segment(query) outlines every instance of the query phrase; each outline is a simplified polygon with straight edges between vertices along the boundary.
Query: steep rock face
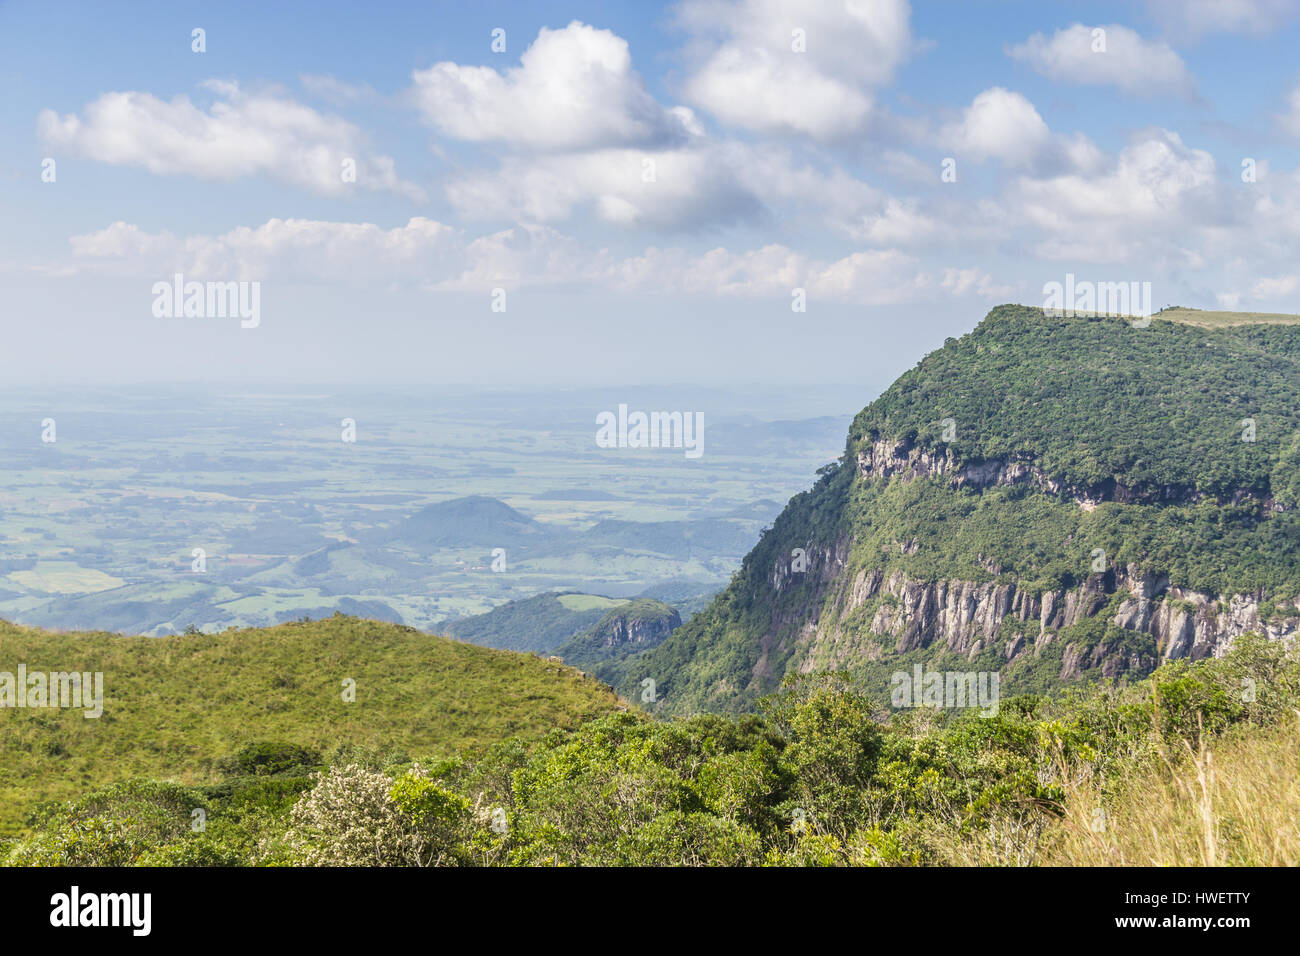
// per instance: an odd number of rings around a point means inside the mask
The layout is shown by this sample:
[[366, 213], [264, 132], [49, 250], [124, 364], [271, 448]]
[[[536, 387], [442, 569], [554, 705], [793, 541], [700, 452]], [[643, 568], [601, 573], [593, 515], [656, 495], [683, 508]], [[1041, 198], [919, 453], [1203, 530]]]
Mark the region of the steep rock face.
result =
[[681, 623], [680, 614], [673, 608], [671, 614], [649, 617], [633, 613], [610, 613], [589, 631], [588, 645], [611, 649], [630, 645], [644, 647], [657, 645], [669, 636]]
[[679, 612], [671, 606], [652, 599], [637, 599], [609, 611], [587, 630], [575, 636], [559, 647], [558, 653], [566, 663], [576, 666], [591, 668], [604, 680], [616, 675], [623, 662], [663, 643], [682, 624]]
[[[1252, 630], [1272, 639], [1291, 639], [1300, 627], [1300, 616], [1260, 618], [1263, 593], [1214, 595], [1171, 585], [1165, 576], [1142, 572], [1135, 564], [1091, 575], [1071, 589], [1028, 591], [992, 563], [980, 562], [997, 580], [980, 582], [957, 579], [922, 580], [886, 567], [866, 567], [849, 574], [852, 539], [843, 535], [830, 546], [807, 545], [791, 549], [776, 562], [769, 579], [778, 595], [798, 583], [801, 600], [774, 603], [752, 675], [759, 683], [778, 676], [787, 663], [806, 673], [931, 647], [972, 658], [995, 645], [1001, 647], [1008, 663], [1025, 654], [1041, 656], [1063, 631], [1106, 611], [1106, 621], [1125, 631], [1150, 637], [1150, 652], [1113, 639], [1084, 644], [1069, 640], [1061, 650], [1060, 680], [1072, 680], [1092, 670], [1110, 678], [1128, 671], [1146, 673], [1164, 660], [1223, 656], [1235, 638]], [[951, 487], [980, 489], [1023, 481], [1048, 494], [1070, 496], [1086, 511], [1107, 500], [1129, 502], [1145, 500], [1115, 481], [1090, 489], [1069, 488], [1053, 481], [1028, 462], [993, 461], [964, 465], [949, 452], [933, 453], [903, 441], [877, 440], [858, 453], [855, 481], [883, 481], [943, 477]], [[1164, 504], [1198, 499], [1186, 487], [1166, 486], [1153, 493]], [[915, 549], [915, 541], [896, 541], [897, 552], [910, 555]], [[1267, 510], [1282, 511], [1271, 499], [1260, 502]], [[1234, 503], [1251, 498], [1245, 493], [1233, 497]]]
[[[1247, 630], [1290, 641], [1300, 623], [1293, 599], [1300, 585], [1300, 326], [1186, 327], [1158, 320], [1145, 332], [1099, 315], [1066, 319], [1010, 304], [993, 309], [976, 329], [926, 356], [858, 414], [849, 430], [843, 458], [821, 470], [811, 489], [794, 496], [744, 560], [741, 570], [715, 601], [629, 671], [629, 678], [654, 678], [663, 695], [656, 707], [668, 713], [749, 709], [791, 672], [847, 669], [875, 693], [888, 686], [894, 659], [931, 664], [965, 659], [983, 669], [1006, 667], [1010, 687], [1049, 693], [1076, 677], [1148, 672], [1163, 659], [1217, 656]], [[1090, 574], [1098, 552], [1137, 564]]]
[[[1106, 501], [1125, 503], [1193, 503], [1207, 498], [1187, 485], [1164, 485], [1152, 488], [1131, 488], [1113, 479], [1088, 487], [1071, 486], [1053, 479], [1030, 461], [997, 458], [978, 462], [960, 462], [950, 449], [930, 450], [918, 447], [910, 441], [878, 438], [862, 447], [856, 458], [859, 477], [866, 480], [900, 477], [906, 480], [925, 477], [946, 477], [953, 488], [969, 487], [976, 489], [1025, 483], [1039, 491], [1073, 498], [1079, 506], [1089, 510]], [[1236, 504], [1256, 499], [1250, 491], [1240, 490], [1222, 500], [1226, 503]], [[1284, 505], [1267, 496], [1258, 503], [1266, 511], [1281, 512], [1286, 510]]]
[[[813, 586], [814, 593], [821, 594], [840, 580], [848, 561], [850, 540], [844, 535], [827, 548], [811, 544], [801, 548], [793, 548], [787, 557], [777, 563], [772, 576], [772, 584], [778, 595], [796, 583]], [[780, 636], [797, 630], [805, 635], [816, 632], [818, 601], [806, 604], [798, 603], [791, 605], [779, 603], [773, 608], [772, 625], [760, 639], [758, 658], [752, 669], [752, 677], [760, 682], [778, 677], [794, 646]]]
[[[880, 650], [866, 647], [849, 619], [870, 603], [876, 604], [867, 626], [872, 634], [893, 637], [896, 654], [935, 645], [970, 658], [1001, 641], [1008, 662], [1025, 653], [1040, 654], [1063, 630], [1099, 613], [1120, 593], [1117, 611], [1106, 619], [1118, 627], [1152, 637], [1157, 656], [1135, 653], [1107, 640], [1087, 649], [1071, 643], [1064, 648], [1060, 679], [1072, 679], [1095, 667], [1108, 677], [1129, 670], [1147, 671], [1163, 659], [1221, 657], [1235, 638], [1252, 630], [1273, 639], [1290, 639], [1300, 628], [1300, 616], [1260, 620], [1261, 595], [1216, 596], [1169, 586], [1167, 580], [1129, 566], [1107, 574], [1094, 574], [1074, 588], [1030, 593], [1013, 582], [919, 581], [897, 570], [888, 574], [877, 568], [863, 569], [839, 584], [828, 602], [834, 612], [802, 623], [799, 670], [807, 672], [842, 663], [856, 655], [879, 656]], [[812, 549], [814, 573], [827, 573], [835, 564], [829, 553]], [[773, 633], [787, 629], [788, 620], [774, 621]]]

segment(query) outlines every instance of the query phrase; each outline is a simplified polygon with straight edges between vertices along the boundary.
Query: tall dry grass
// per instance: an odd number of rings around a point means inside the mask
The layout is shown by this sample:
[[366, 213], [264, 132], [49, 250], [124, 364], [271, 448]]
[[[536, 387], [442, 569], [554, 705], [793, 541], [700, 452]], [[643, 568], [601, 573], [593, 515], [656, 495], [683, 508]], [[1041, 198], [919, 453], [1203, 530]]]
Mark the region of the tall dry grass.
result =
[[1165, 752], [1157, 764], [1104, 782], [1094, 779], [1080, 784], [1067, 798], [1065, 815], [1046, 833], [1036, 862], [1046, 865], [1081, 866], [1223, 866], [1227, 865], [1300, 866], [1300, 712], [1296, 718], [1274, 726], [1184, 746], [1181, 752]]

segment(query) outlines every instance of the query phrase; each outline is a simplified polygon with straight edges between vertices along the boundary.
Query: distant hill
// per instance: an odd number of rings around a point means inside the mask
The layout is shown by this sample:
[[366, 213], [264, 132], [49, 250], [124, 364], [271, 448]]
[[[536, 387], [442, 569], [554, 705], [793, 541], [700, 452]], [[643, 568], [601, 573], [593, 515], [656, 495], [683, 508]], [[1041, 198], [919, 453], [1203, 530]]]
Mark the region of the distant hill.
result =
[[573, 598], [596, 598], [590, 595], [578, 595], [567, 592], [553, 592], [505, 603], [486, 613], [450, 623], [439, 629], [457, 639], [485, 646], [548, 655], [553, 654], [560, 645], [598, 622], [610, 608], [625, 603], [607, 598], [577, 601]]
[[587, 546], [616, 548], [623, 551], [648, 551], [684, 560], [694, 557], [708, 559], [723, 555], [743, 554], [756, 538], [756, 526], [752, 523], [723, 519], [705, 519], [692, 521], [641, 522], [607, 519], [599, 522], [583, 534], [583, 541]]
[[613, 685], [621, 681], [630, 660], [658, 646], [682, 624], [682, 616], [675, 606], [649, 597], [619, 599], [569, 592], [557, 592], [509, 602], [486, 613], [448, 624], [442, 629], [455, 638], [483, 645], [557, 656], [569, 665], [578, 667]]
[[[605, 685], [545, 659], [475, 646], [390, 624], [338, 616], [305, 624], [160, 638], [129, 637], [105, 633], [57, 633], [0, 622], [0, 671], [15, 673], [21, 662], [29, 672], [75, 670], [104, 673], [103, 717], [86, 720], [81, 709], [0, 709], [0, 835], [15, 830], [24, 813], [38, 800], [64, 799], [86, 788], [144, 775], [196, 784], [215, 780], [212, 764], [253, 740], [278, 741], [326, 753], [342, 746], [387, 746], [398, 740], [413, 753], [443, 754], [494, 743], [513, 736], [531, 737], [624, 707]], [[344, 680], [355, 681], [355, 703], [343, 700]]]
[[712, 581], [684, 578], [678, 578], [654, 582], [635, 596], [655, 599], [671, 605], [677, 609], [685, 621], [709, 604], [715, 595], [726, 586], [727, 581]]
[[[480, 645], [563, 657], [565, 663], [591, 670], [600, 662], [609, 659], [621, 660], [659, 645], [683, 620], [681, 612], [671, 603], [646, 595], [630, 598], [614, 598], [575, 592], [554, 592], [507, 602], [486, 613], [445, 624], [439, 629], [453, 637]], [[694, 582], [665, 583], [661, 590], [687, 596], [687, 603], [697, 607], [705, 601], [704, 594], [718, 590], [714, 586], [701, 593], [701, 585]], [[612, 672], [596, 670], [608, 682]]]
[[[135, 584], [84, 595], [66, 595], [25, 612], [26, 623], [36, 627], [98, 629], [129, 633], [151, 632], [163, 622], [176, 622], [173, 630], [180, 631], [190, 622], [199, 621], [220, 626], [229, 620], [229, 614], [218, 607], [219, 602], [237, 599], [238, 593], [228, 586], [211, 583], [200, 575], [178, 575], [175, 580], [164, 585], [150, 584]], [[169, 629], [161, 626], [163, 633]]]
[[469, 547], [509, 547], [538, 542], [548, 534], [548, 529], [498, 499], [476, 495], [428, 505], [381, 535], [386, 542], [399, 542], [422, 550]]

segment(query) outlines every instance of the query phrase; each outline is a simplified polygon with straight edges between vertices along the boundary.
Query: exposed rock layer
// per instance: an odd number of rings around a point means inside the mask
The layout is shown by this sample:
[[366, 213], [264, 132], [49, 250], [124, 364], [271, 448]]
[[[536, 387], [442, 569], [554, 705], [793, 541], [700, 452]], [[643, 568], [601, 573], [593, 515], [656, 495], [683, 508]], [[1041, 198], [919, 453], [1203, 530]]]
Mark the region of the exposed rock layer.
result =
[[590, 630], [587, 642], [588, 646], [599, 646], [607, 648], [616, 648], [626, 645], [653, 646], [663, 642], [681, 623], [680, 615], [674, 608], [669, 616], [647, 617], [627, 613], [609, 614]]
[[[897, 476], [903, 479], [946, 476], [953, 487], [981, 488], [1027, 483], [1034, 488], [1051, 494], [1071, 497], [1083, 508], [1090, 510], [1105, 501], [1170, 504], [1195, 502], [1207, 498], [1189, 485], [1167, 485], [1145, 488], [1131, 488], [1111, 479], [1088, 488], [1064, 484], [1050, 477], [1032, 462], [999, 458], [976, 462], [960, 462], [950, 449], [928, 450], [908, 442], [881, 438], [863, 446], [857, 457], [858, 475], [864, 479], [885, 479]], [[1236, 504], [1257, 499], [1251, 491], [1239, 490], [1221, 502]], [[1258, 501], [1265, 511], [1285, 511], [1285, 506], [1266, 496]]]
[[807, 606], [826, 608], [809, 619], [788, 611], [777, 611], [755, 676], [763, 668], [777, 634], [798, 631], [799, 669], [809, 672], [880, 654], [880, 646], [863, 638], [870, 634], [892, 637], [897, 654], [934, 645], [970, 657], [999, 645], [1008, 662], [1024, 654], [1040, 655], [1063, 630], [1108, 608], [1108, 620], [1119, 628], [1151, 636], [1155, 654], [1134, 650], [1130, 642], [1103, 641], [1089, 648], [1068, 643], [1062, 651], [1061, 679], [1070, 679], [1097, 667], [1105, 677], [1131, 670], [1145, 674], [1162, 660], [1221, 656], [1239, 635], [1254, 631], [1272, 639], [1290, 639], [1300, 628], [1300, 616], [1260, 618], [1262, 594], [1213, 595], [1171, 586], [1165, 578], [1141, 572], [1133, 565], [1093, 575], [1074, 588], [1031, 593], [1013, 582], [913, 579], [902, 571], [865, 568], [848, 577], [846, 541], [829, 548], [808, 547], [804, 556], [806, 571], [793, 571], [789, 564], [777, 567], [773, 582], [782, 590], [798, 576], [810, 575], [820, 599]]

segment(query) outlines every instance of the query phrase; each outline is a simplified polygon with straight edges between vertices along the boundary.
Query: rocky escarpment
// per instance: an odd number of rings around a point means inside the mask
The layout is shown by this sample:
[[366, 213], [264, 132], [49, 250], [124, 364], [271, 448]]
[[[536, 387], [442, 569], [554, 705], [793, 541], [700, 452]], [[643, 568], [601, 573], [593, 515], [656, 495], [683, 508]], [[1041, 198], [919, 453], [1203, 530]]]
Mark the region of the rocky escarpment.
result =
[[[1090, 575], [1075, 586], [1053, 590], [1028, 589], [990, 560], [980, 562], [989, 576], [982, 580], [919, 578], [885, 560], [850, 572], [852, 540], [845, 534], [830, 545], [792, 547], [775, 562], [769, 579], [777, 595], [788, 593], [791, 599], [775, 601], [752, 675], [761, 685], [791, 666], [803, 672], [841, 668], [865, 660], [927, 648], [973, 657], [995, 649], [1008, 664], [1027, 654], [1037, 658], [1048, 652], [1060, 662], [1059, 679], [1070, 680], [1092, 671], [1111, 677], [1126, 672], [1147, 673], [1164, 660], [1221, 656], [1238, 636], [1253, 631], [1273, 639], [1290, 639], [1300, 627], [1300, 612], [1286, 596], [1246, 593], [1212, 594], [1172, 585], [1166, 577], [1129, 565]], [[961, 462], [950, 449], [930, 450], [909, 442], [880, 439], [861, 445], [854, 481], [909, 481], [921, 478], [944, 478], [949, 487], [979, 489], [1024, 482], [1040, 493], [1071, 498], [1086, 511], [1105, 501], [1179, 504], [1200, 499], [1190, 486], [1169, 486], [1137, 492], [1115, 481], [1084, 489], [1065, 486], [1028, 461]], [[897, 555], [914, 555], [919, 545], [915, 539], [892, 542]], [[1109, 626], [1079, 634], [1070, 630], [1091, 619]], [[1284, 510], [1270, 499], [1259, 501], [1266, 512]], [[1250, 500], [1251, 494], [1243, 491], [1233, 501]]]
[[[1252, 631], [1273, 639], [1291, 640], [1300, 628], [1299, 596], [1280, 613], [1259, 594], [1212, 595], [1170, 585], [1165, 577], [1141, 572], [1133, 565], [1092, 575], [1074, 588], [1034, 592], [1009, 581], [918, 580], [897, 569], [863, 568], [851, 576], [841, 575], [847, 555], [841, 547], [805, 549], [806, 571], [792, 571], [789, 563], [777, 567], [774, 582], [779, 590], [801, 576], [823, 594], [816, 613], [798, 622], [790, 613], [774, 618], [768, 644], [775, 643], [774, 635], [798, 630], [794, 651], [801, 671], [825, 670], [866, 658], [932, 647], [972, 658], [995, 647], [1008, 663], [1026, 654], [1040, 656], [1056, 641], [1061, 660], [1060, 679], [1069, 680], [1095, 669], [1108, 678], [1129, 671], [1145, 673], [1165, 659], [1220, 657], [1238, 636]], [[1100, 614], [1107, 624], [1150, 640], [1129, 641], [1109, 631], [1109, 638], [1090, 643], [1072, 639], [1070, 628]], [[892, 646], [882, 649], [879, 637], [889, 638]]]
[[609, 613], [587, 633], [585, 643], [589, 646], [597, 646], [610, 649], [632, 645], [639, 649], [659, 644], [681, 624], [680, 614], [674, 609], [668, 607], [667, 612], [650, 616], [640, 613], [625, 611], [617, 611]]
[[565, 662], [577, 666], [600, 668], [600, 664], [620, 660], [662, 644], [682, 623], [679, 612], [669, 605], [650, 599], [638, 599], [609, 611], [591, 628], [575, 636], [559, 648], [557, 652]]
[[[856, 458], [859, 479], [886, 479], [897, 476], [905, 480], [923, 477], [946, 477], [952, 487], [982, 488], [1023, 484], [1049, 494], [1073, 498], [1079, 506], [1089, 511], [1106, 500], [1124, 503], [1177, 504], [1193, 503], [1210, 497], [1185, 484], [1137, 488], [1127, 486], [1113, 478], [1091, 486], [1075, 486], [1053, 479], [1031, 461], [1011, 458], [997, 458], [979, 461], [960, 461], [950, 448], [927, 449], [907, 440], [877, 438], [868, 443], [864, 442]], [[1286, 507], [1269, 496], [1258, 497], [1250, 490], [1238, 490], [1229, 496], [1212, 500], [1234, 504], [1257, 500], [1265, 512], [1282, 512]]]
[[895, 665], [969, 665], [972, 670], [1004, 669], [1007, 691], [1052, 693], [1073, 678], [1147, 673], [1165, 660], [1218, 656], [1247, 631], [1290, 642], [1300, 624], [1300, 516], [1300, 327], [1182, 328], [1169, 322], [1137, 335], [1129, 324], [1099, 316], [1048, 317], [1041, 310], [1009, 305], [995, 308], [976, 329], [927, 355], [854, 417], [843, 458], [820, 470], [813, 486], [791, 499], [714, 602], [629, 670], [627, 692], [653, 677], [670, 713], [751, 708], [793, 672], [846, 670], [874, 694], [889, 684]]

